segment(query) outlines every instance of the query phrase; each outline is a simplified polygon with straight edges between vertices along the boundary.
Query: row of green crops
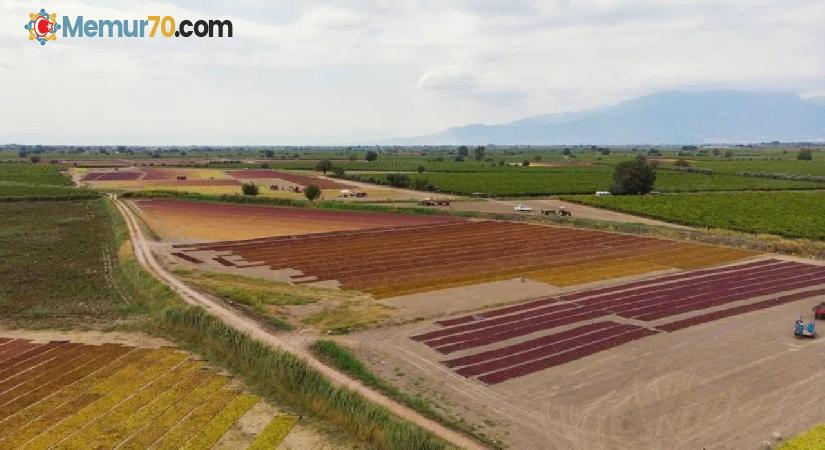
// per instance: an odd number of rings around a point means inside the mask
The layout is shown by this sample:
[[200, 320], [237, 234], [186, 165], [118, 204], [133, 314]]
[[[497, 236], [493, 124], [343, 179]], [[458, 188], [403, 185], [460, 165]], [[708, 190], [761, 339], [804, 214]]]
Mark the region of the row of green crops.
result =
[[[467, 172], [455, 173], [433, 172], [417, 173], [408, 175], [412, 182], [419, 179], [432, 183], [439, 191], [460, 194], [470, 194], [478, 192], [496, 196], [520, 196], [566, 194], [589, 194], [596, 191], [610, 189], [612, 182], [612, 169], [607, 166], [591, 166], [534, 170], [530, 169], [505, 171]], [[679, 172], [660, 170], [657, 174], [657, 179], [654, 189], [664, 192], [680, 192], [807, 189], [824, 188], [825, 184], [807, 181], [781, 180], [731, 175], [709, 175], [697, 173]], [[358, 174], [361, 179], [381, 183], [386, 183], [386, 173]]]
[[567, 196], [562, 198], [572, 201], [664, 220], [670, 222], [699, 227], [728, 229], [738, 231], [779, 235], [794, 238], [825, 239], [825, 191], [812, 191], [810, 192], [753, 192], [664, 195], [600, 197], [590, 196]]
[[61, 166], [54, 164], [39, 164], [17, 163], [0, 163], [0, 182], [10, 182], [31, 184], [38, 185], [53, 185], [69, 186], [73, 183], [70, 178], [61, 174]]

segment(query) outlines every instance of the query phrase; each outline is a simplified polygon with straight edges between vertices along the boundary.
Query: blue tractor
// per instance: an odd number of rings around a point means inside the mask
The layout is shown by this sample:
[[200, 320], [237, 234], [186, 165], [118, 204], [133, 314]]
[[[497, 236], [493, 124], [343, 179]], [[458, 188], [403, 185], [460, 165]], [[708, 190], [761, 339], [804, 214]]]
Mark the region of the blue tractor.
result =
[[811, 321], [805, 324], [801, 315], [795, 322], [795, 329], [794, 333], [796, 337], [801, 338], [815, 338], [816, 334], [814, 321]]

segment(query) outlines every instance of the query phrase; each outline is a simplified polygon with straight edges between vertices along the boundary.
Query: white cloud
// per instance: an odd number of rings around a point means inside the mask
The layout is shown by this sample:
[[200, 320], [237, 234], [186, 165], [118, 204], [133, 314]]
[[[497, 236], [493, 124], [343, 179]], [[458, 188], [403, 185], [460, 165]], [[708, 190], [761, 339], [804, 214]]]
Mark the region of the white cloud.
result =
[[[818, 0], [379, 0], [342, 0], [334, 2], [254, 1], [243, 2], [66, 0], [53, 5], [59, 14], [127, 18], [156, 14], [187, 18], [232, 18], [236, 36], [231, 39], [144, 40], [64, 39], [40, 49], [27, 40], [22, 26], [31, 7], [27, 2], [0, 0], [0, 141], [182, 143], [294, 143], [426, 133], [469, 122], [500, 122], [536, 114], [592, 107], [660, 89], [708, 87], [783, 89], [807, 93], [825, 92], [824, 34], [825, 2]], [[33, 104], [59, 105], [48, 113], [19, 106]]]
[[430, 90], [457, 90], [459, 91], [475, 89], [478, 85], [477, 79], [457, 66], [439, 66], [425, 72], [418, 80], [416, 84], [420, 88]]

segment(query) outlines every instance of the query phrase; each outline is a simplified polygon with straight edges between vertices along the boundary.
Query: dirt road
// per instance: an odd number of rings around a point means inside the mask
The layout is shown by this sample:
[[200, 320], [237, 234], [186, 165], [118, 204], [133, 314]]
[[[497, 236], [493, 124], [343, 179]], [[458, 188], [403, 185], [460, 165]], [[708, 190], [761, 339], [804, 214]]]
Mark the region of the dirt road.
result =
[[305, 348], [306, 340], [300, 337], [292, 339], [274, 335], [256, 322], [225, 306], [222, 301], [194, 290], [176, 278], [159, 263], [152, 252], [134, 213], [114, 195], [113, 201], [123, 216], [128, 227], [137, 260], [145, 269], [176, 292], [188, 303], [202, 307], [220, 319], [225, 323], [276, 349], [290, 352], [302, 358], [312, 367], [326, 377], [334, 384], [357, 392], [372, 402], [385, 408], [399, 417], [428, 430], [456, 446], [469, 449], [480, 449], [484, 448], [474, 441], [423, 416], [340, 372], [325, 365]]

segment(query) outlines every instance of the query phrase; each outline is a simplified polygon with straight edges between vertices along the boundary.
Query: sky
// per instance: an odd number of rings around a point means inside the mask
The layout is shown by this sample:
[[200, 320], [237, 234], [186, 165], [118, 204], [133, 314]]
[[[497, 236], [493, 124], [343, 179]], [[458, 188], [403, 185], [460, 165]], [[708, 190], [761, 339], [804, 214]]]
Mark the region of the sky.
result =
[[[653, 92], [672, 89], [790, 90], [806, 97], [825, 96], [825, 0], [543, 0], [488, 0], [218, 1], [43, 1], [39, 3], [0, 0], [0, 143], [102, 145], [309, 145], [374, 143], [388, 138], [422, 135], [469, 123], [501, 123], [539, 114], [579, 110], [606, 105]], [[89, 19], [133, 19], [156, 15], [185, 19], [230, 19], [233, 23], [233, 38], [63, 39], [42, 46], [27, 39], [28, 14], [41, 7], [58, 14]]]

